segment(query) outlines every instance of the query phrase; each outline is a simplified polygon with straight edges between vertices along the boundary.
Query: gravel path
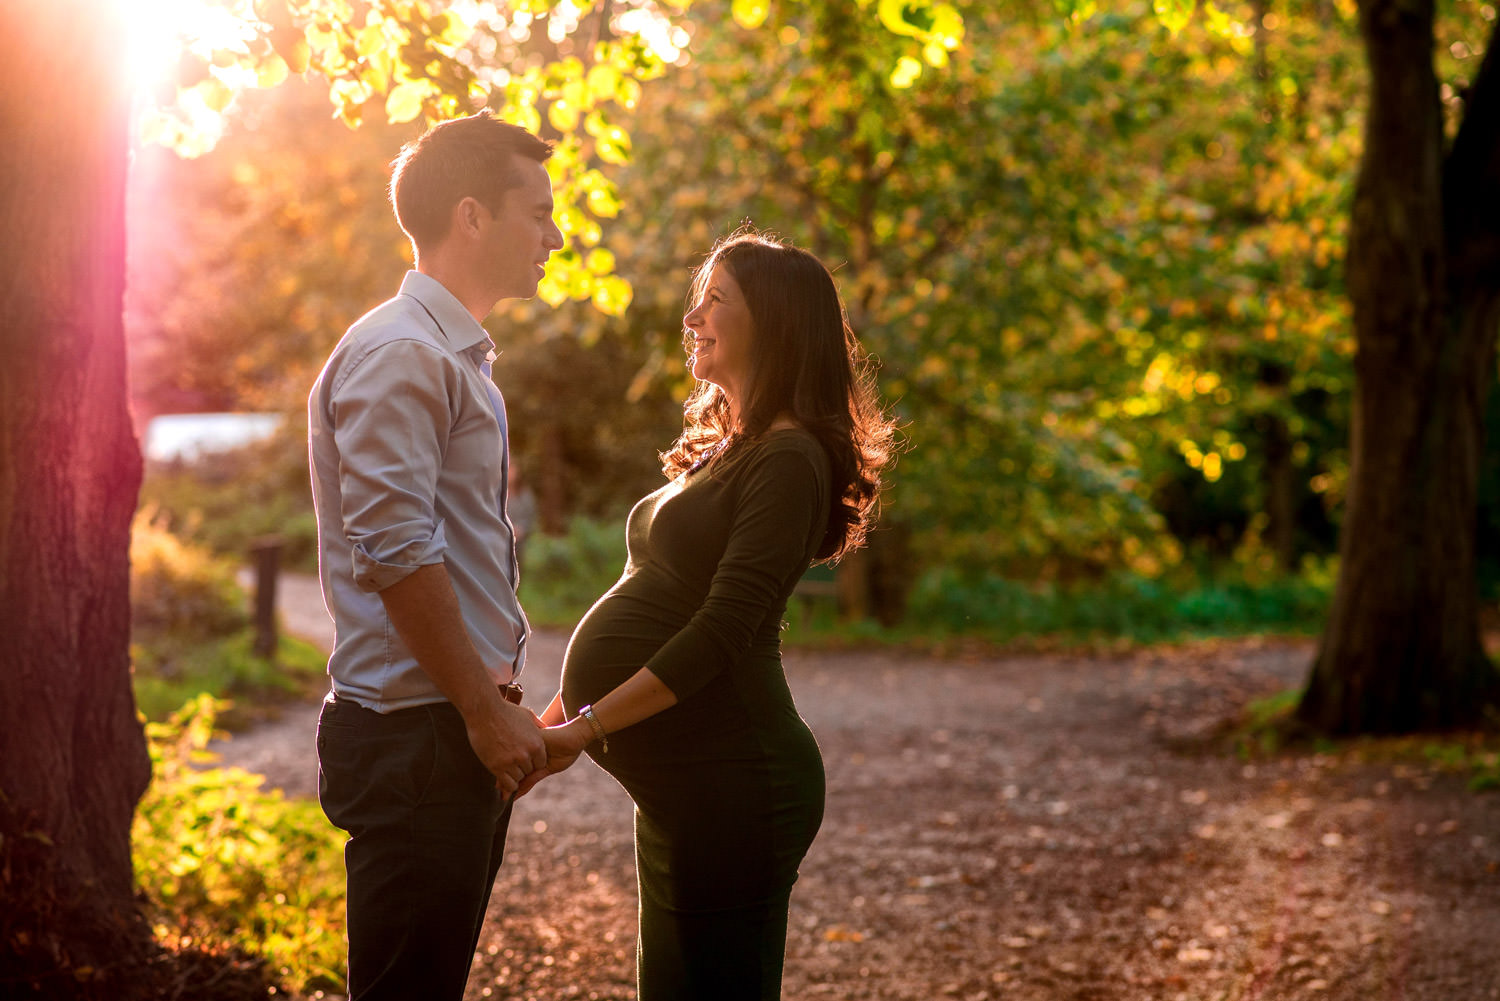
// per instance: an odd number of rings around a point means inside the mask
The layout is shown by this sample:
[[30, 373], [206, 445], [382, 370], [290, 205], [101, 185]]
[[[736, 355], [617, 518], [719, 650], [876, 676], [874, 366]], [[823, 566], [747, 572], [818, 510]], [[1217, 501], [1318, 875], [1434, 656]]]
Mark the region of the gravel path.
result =
[[[1305, 674], [1312, 648], [1304, 642], [1240, 641], [1103, 656], [1042, 655], [932, 659], [891, 651], [787, 654], [788, 673], [801, 710], [823, 745], [829, 777], [828, 814], [793, 898], [785, 993], [788, 999], [1243, 1001], [1301, 998], [1347, 1001], [1481, 1001], [1500, 997], [1500, 795], [1468, 793], [1463, 777], [1377, 744], [1242, 760], [1215, 737], [1245, 702], [1295, 686]], [[586, 761], [522, 800], [470, 983], [469, 999], [633, 999], [634, 886], [629, 801], [607, 776]], [[295, 796], [313, 792], [313, 705], [224, 744], [225, 762], [253, 768]], [[541, 633], [527, 671], [528, 704], [539, 708], [553, 693], [565, 636]], [[322, 609], [295, 583], [282, 593], [303, 612]]]

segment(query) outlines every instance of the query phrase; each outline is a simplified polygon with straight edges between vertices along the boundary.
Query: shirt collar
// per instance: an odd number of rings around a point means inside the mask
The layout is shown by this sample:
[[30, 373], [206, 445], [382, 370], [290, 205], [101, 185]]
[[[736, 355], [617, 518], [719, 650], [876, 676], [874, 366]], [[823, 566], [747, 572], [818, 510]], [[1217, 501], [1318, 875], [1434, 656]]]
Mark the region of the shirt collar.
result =
[[412, 269], [405, 274], [400, 290], [401, 294], [409, 295], [420, 303], [437, 323], [440, 331], [454, 351], [462, 352], [482, 346], [492, 351], [494, 344], [488, 333], [449, 290], [434, 278]]

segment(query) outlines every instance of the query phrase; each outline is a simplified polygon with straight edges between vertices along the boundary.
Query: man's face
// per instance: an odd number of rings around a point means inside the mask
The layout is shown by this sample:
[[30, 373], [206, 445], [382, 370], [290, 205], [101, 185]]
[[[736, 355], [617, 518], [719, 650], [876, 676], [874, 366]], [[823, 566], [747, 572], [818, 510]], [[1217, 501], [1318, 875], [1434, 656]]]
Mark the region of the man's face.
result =
[[550, 178], [543, 164], [516, 155], [516, 164], [523, 183], [505, 192], [497, 212], [483, 211], [485, 226], [480, 252], [474, 266], [482, 271], [480, 277], [494, 292], [497, 299], [534, 297], [550, 253], [563, 247], [563, 237], [552, 216], [554, 206]]

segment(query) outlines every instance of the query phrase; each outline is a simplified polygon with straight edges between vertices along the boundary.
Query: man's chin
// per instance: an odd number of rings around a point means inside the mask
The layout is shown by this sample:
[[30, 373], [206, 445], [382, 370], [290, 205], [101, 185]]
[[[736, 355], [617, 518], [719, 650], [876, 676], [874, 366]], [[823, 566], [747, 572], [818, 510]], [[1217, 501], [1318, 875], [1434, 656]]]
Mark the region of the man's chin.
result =
[[528, 287], [520, 285], [503, 293], [498, 301], [517, 300], [530, 300], [536, 297], [538, 289], [538, 282], [532, 282]]

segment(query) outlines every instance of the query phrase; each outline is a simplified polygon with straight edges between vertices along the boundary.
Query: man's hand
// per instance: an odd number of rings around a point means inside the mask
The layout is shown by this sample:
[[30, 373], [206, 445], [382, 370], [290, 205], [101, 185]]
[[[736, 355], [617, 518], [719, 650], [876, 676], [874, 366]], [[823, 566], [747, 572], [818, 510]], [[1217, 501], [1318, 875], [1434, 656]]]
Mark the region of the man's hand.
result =
[[513, 795], [525, 777], [546, 766], [547, 755], [533, 712], [505, 701], [469, 638], [446, 566], [440, 563], [419, 567], [401, 580], [378, 592], [394, 627], [427, 675], [463, 716], [470, 745], [483, 763], [496, 777], [496, 786], [508, 796]]
[[531, 775], [548, 767], [549, 755], [536, 716], [531, 711], [505, 701], [496, 690], [496, 697], [483, 711], [466, 714], [467, 734], [471, 745], [478, 757], [496, 777], [496, 787], [508, 797], [516, 795], [523, 782]]
[[[570, 723], [544, 728], [538, 731], [543, 738], [546, 749], [546, 767], [531, 773], [520, 785], [515, 795], [519, 797], [529, 791], [544, 778], [564, 771], [576, 761], [594, 736], [580, 716]], [[584, 723], [581, 729], [576, 724]]]

